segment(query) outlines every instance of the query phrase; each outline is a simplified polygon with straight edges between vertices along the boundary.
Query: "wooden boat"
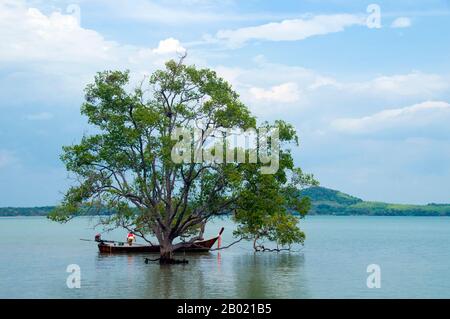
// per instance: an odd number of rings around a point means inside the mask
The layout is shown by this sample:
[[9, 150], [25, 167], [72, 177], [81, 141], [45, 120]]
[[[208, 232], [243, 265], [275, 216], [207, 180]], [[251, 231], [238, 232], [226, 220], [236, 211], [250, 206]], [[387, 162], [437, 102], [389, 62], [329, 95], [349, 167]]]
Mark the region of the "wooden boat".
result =
[[[103, 240], [99, 240], [98, 248], [101, 253], [160, 253], [160, 245], [147, 245], [135, 244], [129, 245], [128, 243], [111, 241]], [[174, 251], [176, 252], [208, 252], [213, 246], [219, 238], [223, 232], [224, 228], [222, 227], [220, 231], [218, 236], [207, 240], [196, 241], [188, 246], [179, 248]]]

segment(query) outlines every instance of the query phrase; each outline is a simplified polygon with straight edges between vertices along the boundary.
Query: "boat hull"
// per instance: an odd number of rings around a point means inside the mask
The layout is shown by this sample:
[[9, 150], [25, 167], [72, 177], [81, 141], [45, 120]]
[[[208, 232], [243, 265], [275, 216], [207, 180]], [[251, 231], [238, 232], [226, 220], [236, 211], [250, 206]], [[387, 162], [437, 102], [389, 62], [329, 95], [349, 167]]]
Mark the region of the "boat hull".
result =
[[[102, 253], [160, 253], [160, 245], [131, 245], [125, 244], [121, 245], [110, 243], [100, 242], [98, 245], [99, 251]], [[217, 237], [211, 239], [202, 241], [198, 241], [186, 247], [181, 247], [175, 250], [175, 252], [207, 252], [211, 249], [218, 239]]]

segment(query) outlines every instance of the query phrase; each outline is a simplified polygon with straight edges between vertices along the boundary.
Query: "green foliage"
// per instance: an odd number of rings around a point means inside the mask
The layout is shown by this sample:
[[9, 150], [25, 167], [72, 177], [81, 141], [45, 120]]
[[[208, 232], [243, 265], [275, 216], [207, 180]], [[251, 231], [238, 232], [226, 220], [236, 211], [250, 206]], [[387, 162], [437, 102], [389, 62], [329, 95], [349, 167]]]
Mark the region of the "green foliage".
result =
[[367, 202], [355, 197], [333, 190], [322, 187], [311, 187], [300, 191], [299, 198], [310, 198], [312, 202], [312, 208], [309, 214], [328, 215], [362, 215], [385, 216], [450, 216], [450, 205], [446, 204], [413, 205], [399, 204], [393, 204], [378, 202]]
[[[282, 245], [302, 241], [304, 237], [297, 227], [297, 217], [290, 216], [289, 211], [296, 210], [305, 215], [309, 207], [309, 201], [294, 196], [299, 188], [315, 184], [314, 178], [295, 167], [288, 145], [298, 145], [298, 139], [293, 125], [278, 120], [274, 124], [262, 123], [266, 129], [278, 128], [281, 142], [279, 171], [272, 175], [261, 174], [263, 163], [175, 163], [170, 156], [176, 141], [172, 140], [172, 135], [177, 127], [194, 128], [201, 124], [205, 132], [222, 128], [239, 128], [243, 130], [256, 127], [256, 120], [227, 82], [217, 76], [214, 71], [184, 64], [181, 62], [167, 61], [165, 69], [156, 71], [148, 80], [133, 90], [129, 90], [129, 72], [107, 71], [98, 73], [93, 84], [87, 85], [85, 101], [80, 110], [96, 128], [97, 133], [82, 138], [79, 144], [64, 147], [61, 158], [69, 171], [75, 174], [79, 183], [68, 190], [62, 202], [49, 217], [55, 221], [64, 222], [73, 217], [106, 209], [115, 213], [105, 221], [110, 225], [132, 229], [144, 237], [149, 234], [156, 236], [160, 243], [167, 245], [175, 238], [201, 232], [205, 223], [212, 217], [234, 212], [236, 221], [243, 226], [240, 234], [250, 237], [261, 236], [262, 229], [266, 238], [275, 239]], [[201, 145], [205, 144], [208, 137], [206, 133], [196, 141]]]
[[319, 203], [317, 202], [325, 203], [329, 202], [330, 203], [342, 205], [350, 205], [362, 202], [362, 200], [360, 199], [336, 190], [329, 189], [324, 187], [320, 187], [316, 186], [317, 187], [310, 187], [305, 189], [301, 191], [301, 196], [306, 196], [310, 198], [314, 202]]
[[[317, 183], [311, 175], [306, 175], [298, 168], [294, 168], [291, 161], [280, 161], [284, 165], [280, 171], [285, 171], [289, 168], [290, 176], [264, 175], [255, 174], [248, 185], [246, 190], [243, 191], [239, 199], [239, 207], [236, 211], [234, 218], [239, 225], [234, 233], [235, 236], [240, 236], [250, 240], [265, 240], [273, 241], [282, 246], [289, 246], [296, 243], [303, 244], [306, 235], [298, 228], [299, 220], [306, 215], [311, 206], [309, 198], [305, 197], [301, 198], [298, 195], [298, 190], [306, 185], [316, 185]], [[292, 215], [291, 211], [298, 212], [296, 216]]]

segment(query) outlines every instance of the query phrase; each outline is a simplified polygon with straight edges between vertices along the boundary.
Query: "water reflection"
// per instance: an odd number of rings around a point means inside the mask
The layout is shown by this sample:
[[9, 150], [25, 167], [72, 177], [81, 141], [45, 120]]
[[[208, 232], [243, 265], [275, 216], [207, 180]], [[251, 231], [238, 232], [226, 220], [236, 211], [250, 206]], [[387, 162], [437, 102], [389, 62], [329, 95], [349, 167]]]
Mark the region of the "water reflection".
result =
[[[92, 231], [87, 228], [87, 220], [82, 218], [65, 225], [51, 223], [44, 218], [23, 218], [1, 219], [0, 224], [0, 235], [3, 244], [0, 248], [0, 297], [7, 298], [221, 298], [305, 298], [309, 297], [320, 298], [450, 298], [450, 279], [449, 274], [450, 217], [348, 217], [312, 216], [304, 221], [308, 239], [303, 253], [282, 254], [270, 253], [253, 254], [250, 243], [243, 242], [228, 249], [204, 255], [185, 255], [190, 262], [186, 265], [176, 265], [164, 268], [157, 263], [144, 264], [144, 257], [157, 258], [148, 254], [130, 255], [98, 254], [98, 249], [91, 243], [78, 240], [91, 237]], [[382, 289], [366, 289], [366, 266], [374, 260], [385, 269]], [[74, 263], [81, 267], [81, 289], [68, 289], [66, 285], [66, 266]], [[221, 221], [205, 236], [214, 236], [220, 226], [224, 225], [223, 245], [233, 242], [231, 222]], [[124, 235], [119, 232], [109, 238], [120, 240]], [[26, 233], [26, 237], [14, 236], [18, 231]], [[405, 272], [405, 267], [413, 267], [413, 271]]]
[[220, 273], [221, 265], [221, 254], [219, 251], [217, 254], [217, 268], [219, 273]]
[[307, 298], [309, 295], [306, 278], [304, 274], [304, 254], [298, 254], [254, 253], [256, 254], [244, 255], [235, 258], [233, 265], [233, 271], [236, 275], [235, 288], [239, 295], [248, 298]]
[[179, 255], [178, 259], [183, 257], [189, 260], [189, 264], [183, 265], [160, 265], [156, 262], [144, 263], [144, 257], [155, 259], [157, 255], [140, 254], [136, 255], [120, 255], [98, 254], [97, 270], [100, 277], [105, 277], [108, 270], [112, 271], [118, 270], [113, 277], [103, 281], [103, 285], [109, 292], [122, 290], [121, 297], [125, 289], [127, 297], [150, 298], [234, 298], [238, 296], [242, 298], [305, 298], [310, 297], [306, 278], [304, 274], [304, 264], [305, 258], [303, 254], [249, 253], [226, 252], [222, 253], [193, 254]]

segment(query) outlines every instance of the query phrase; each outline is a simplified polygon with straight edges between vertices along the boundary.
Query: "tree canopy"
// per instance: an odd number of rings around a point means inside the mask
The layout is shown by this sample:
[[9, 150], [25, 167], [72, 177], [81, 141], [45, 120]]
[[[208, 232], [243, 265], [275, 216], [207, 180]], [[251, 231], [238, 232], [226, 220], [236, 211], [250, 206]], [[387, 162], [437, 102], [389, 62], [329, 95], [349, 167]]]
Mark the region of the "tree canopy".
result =
[[[205, 224], [213, 217], [231, 213], [238, 225], [235, 235], [247, 238], [275, 240], [282, 246], [304, 241], [304, 235], [298, 228], [298, 218], [306, 214], [310, 201], [298, 197], [298, 189], [316, 183], [312, 175], [305, 174], [295, 166], [289, 147], [298, 145], [298, 137], [292, 125], [280, 120], [270, 123], [264, 122], [259, 126], [259, 130], [276, 131], [280, 147], [275, 148], [273, 143], [256, 143], [254, 151], [258, 160], [251, 160], [253, 152], [242, 146], [231, 144], [224, 134], [223, 128], [246, 130], [257, 128], [256, 119], [229, 84], [212, 70], [184, 64], [182, 60], [167, 62], [164, 69], [155, 71], [149, 78], [145, 78], [135, 89], [131, 87], [129, 71], [105, 71], [97, 74], [94, 82], [86, 87], [85, 101], [80, 111], [96, 129], [96, 133], [83, 136], [80, 143], [64, 147], [61, 157], [68, 171], [76, 176], [77, 182], [66, 193], [62, 203], [49, 215], [52, 220], [65, 222], [76, 216], [107, 209], [115, 213], [103, 221], [112, 227], [124, 227], [147, 240], [154, 235], [161, 246], [161, 260], [171, 260], [173, 249], [202, 238]], [[192, 139], [188, 141], [193, 147], [188, 157], [193, 159], [196, 152], [203, 147], [203, 160], [173, 161], [176, 145], [184, 138], [177, 133], [178, 128], [197, 130], [202, 134], [191, 134]], [[215, 161], [219, 149], [237, 155], [242, 148], [246, 161]], [[260, 160], [263, 154], [276, 155], [278, 170], [267, 174], [267, 160]], [[177, 237], [189, 238], [187, 242], [172, 244]], [[207, 147], [211, 140], [224, 142], [219, 146]], [[293, 210], [300, 212], [299, 217], [291, 214]]]

